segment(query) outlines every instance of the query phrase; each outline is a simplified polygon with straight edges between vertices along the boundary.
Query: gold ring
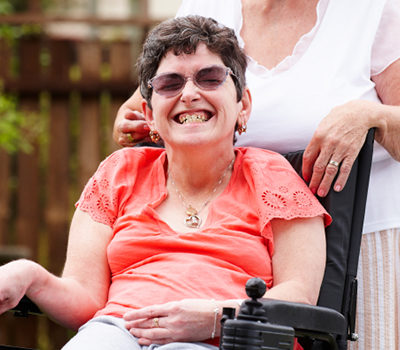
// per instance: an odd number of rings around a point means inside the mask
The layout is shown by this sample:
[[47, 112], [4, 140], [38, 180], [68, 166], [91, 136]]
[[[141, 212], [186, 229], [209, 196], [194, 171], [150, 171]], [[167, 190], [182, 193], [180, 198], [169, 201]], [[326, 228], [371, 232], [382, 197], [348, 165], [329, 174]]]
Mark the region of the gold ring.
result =
[[159, 328], [159, 318], [155, 317], [157, 318], [153, 318], [153, 321], [152, 328]]
[[131, 133], [127, 133], [126, 136], [127, 134], [126, 138], [127, 137], [129, 143], [134, 143], [135, 142], [134, 138], [133, 138]]
[[329, 163], [330, 164], [336, 167], [339, 167], [339, 162], [332, 160], [330, 160]]

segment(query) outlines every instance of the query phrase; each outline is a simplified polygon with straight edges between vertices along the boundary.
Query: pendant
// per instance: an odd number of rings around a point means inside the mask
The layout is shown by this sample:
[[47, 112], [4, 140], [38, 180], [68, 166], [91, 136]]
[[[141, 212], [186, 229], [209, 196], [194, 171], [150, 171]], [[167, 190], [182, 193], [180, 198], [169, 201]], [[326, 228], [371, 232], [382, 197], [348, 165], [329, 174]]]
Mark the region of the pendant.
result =
[[198, 211], [190, 205], [189, 206], [186, 211], [186, 215], [187, 215], [184, 222], [187, 227], [192, 228], [199, 228], [201, 224], [201, 219], [198, 215]]
[[201, 218], [197, 215], [190, 215], [185, 218], [185, 225], [190, 228], [199, 228], [201, 224]]

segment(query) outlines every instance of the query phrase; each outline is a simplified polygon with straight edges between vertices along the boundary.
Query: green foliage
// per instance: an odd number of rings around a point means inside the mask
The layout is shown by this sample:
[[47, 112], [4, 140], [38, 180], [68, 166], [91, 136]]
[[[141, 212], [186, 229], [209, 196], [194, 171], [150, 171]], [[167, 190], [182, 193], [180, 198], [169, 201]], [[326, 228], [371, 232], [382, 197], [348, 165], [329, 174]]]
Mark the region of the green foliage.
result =
[[32, 24], [26, 24], [18, 26], [13, 26], [4, 24], [0, 24], [0, 38], [4, 39], [8, 42], [11, 43], [18, 39], [31, 35], [40, 34], [41, 30], [40, 26]]
[[[35, 142], [43, 127], [43, 123], [41, 123], [38, 114], [25, 112], [21, 111], [18, 107], [17, 97], [2, 93], [0, 88], [0, 149], [4, 149], [9, 153], [13, 153], [18, 151], [29, 152], [32, 150], [32, 143]], [[0, 24], [0, 39], [2, 39], [11, 47], [15, 47], [16, 43], [23, 37], [40, 34], [41, 30], [40, 26], [32, 24], [16, 25]], [[0, 15], [9, 15], [26, 11], [28, 3], [27, 0], [0, 0]], [[14, 57], [11, 57], [11, 61], [10, 70], [12, 76], [15, 71], [15, 66]]]
[[[12, 43], [16, 40], [28, 35], [33, 35], [40, 34], [41, 30], [40, 26], [33, 24], [27, 24], [15, 26], [6, 24], [0, 24], [0, 38], [4, 39], [10, 43]], [[8, 15], [18, 13], [26, 10], [27, 4], [27, 0], [0, 0], [0, 15]]]
[[0, 147], [9, 153], [14, 153], [18, 151], [28, 152], [32, 151], [32, 144], [40, 134], [43, 127], [38, 114], [30, 112], [23, 112], [17, 109], [17, 100], [14, 96], [2, 94], [0, 92]]

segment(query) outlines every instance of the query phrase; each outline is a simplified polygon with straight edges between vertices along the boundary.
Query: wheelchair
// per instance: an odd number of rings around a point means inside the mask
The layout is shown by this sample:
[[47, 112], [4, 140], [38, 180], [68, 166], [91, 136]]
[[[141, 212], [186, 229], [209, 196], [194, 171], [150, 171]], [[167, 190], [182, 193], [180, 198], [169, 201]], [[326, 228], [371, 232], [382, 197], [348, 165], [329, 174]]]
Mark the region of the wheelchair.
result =
[[[346, 350], [348, 341], [356, 341], [358, 336], [355, 332], [355, 321], [357, 290], [357, 271], [365, 209], [373, 150], [374, 130], [371, 129], [353, 167], [346, 185], [341, 192], [330, 191], [326, 197], [318, 199], [332, 216], [334, 222], [326, 229], [327, 261], [317, 306], [276, 300], [260, 299], [265, 291], [265, 285], [259, 280], [250, 280], [246, 286], [246, 291], [250, 299], [244, 301], [236, 318], [234, 316], [234, 309], [224, 308], [221, 324], [220, 350], [293, 350], [294, 338], [298, 339], [304, 350]], [[27, 316], [32, 313], [41, 314], [40, 310], [25, 296], [13, 311], [18, 316]], [[299, 151], [284, 155], [300, 175], [303, 151]], [[0, 345], [0, 350], [33, 350], [14, 346]]]
[[[331, 190], [326, 198], [319, 198], [322, 204], [332, 216], [333, 222], [326, 230], [327, 254], [327, 261], [317, 306], [274, 300], [258, 300], [265, 292], [260, 281], [249, 281], [246, 291], [251, 299], [244, 302], [241, 307], [237, 319], [233, 319], [232, 310], [226, 310], [222, 319], [221, 350], [265, 350], [292, 349], [295, 336], [305, 350], [346, 350], [348, 341], [355, 341], [359, 338], [355, 331], [355, 324], [357, 289], [357, 272], [366, 200], [368, 189], [373, 149], [374, 132], [372, 128], [368, 134], [366, 140], [354, 165], [345, 188], [340, 192], [335, 192]], [[285, 155], [295, 169], [300, 173], [302, 162], [302, 152], [296, 152]]]

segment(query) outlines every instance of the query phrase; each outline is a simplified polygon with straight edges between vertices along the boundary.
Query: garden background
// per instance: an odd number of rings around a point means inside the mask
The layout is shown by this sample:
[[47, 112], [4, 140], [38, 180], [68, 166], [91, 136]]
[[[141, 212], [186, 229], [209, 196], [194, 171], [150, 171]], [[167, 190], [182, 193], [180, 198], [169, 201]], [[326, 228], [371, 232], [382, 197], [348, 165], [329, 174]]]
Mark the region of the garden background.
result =
[[[29, 258], [39, 262], [55, 274], [60, 274], [63, 268], [69, 225], [76, 201], [85, 184], [103, 158], [118, 148], [112, 138], [112, 128], [118, 107], [135, 89], [137, 85], [134, 65], [148, 30], [163, 19], [173, 16], [181, 1], [162, 0], [0, 0], [0, 264], [19, 258]], [[59, 349], [73, 333], [56, 325], [45, 317], [17, 318], [10, 312], [0, 316], [0, 344], [4, 344], [38, 348], [42, 350]]]

